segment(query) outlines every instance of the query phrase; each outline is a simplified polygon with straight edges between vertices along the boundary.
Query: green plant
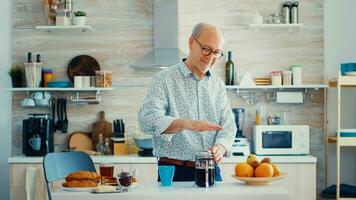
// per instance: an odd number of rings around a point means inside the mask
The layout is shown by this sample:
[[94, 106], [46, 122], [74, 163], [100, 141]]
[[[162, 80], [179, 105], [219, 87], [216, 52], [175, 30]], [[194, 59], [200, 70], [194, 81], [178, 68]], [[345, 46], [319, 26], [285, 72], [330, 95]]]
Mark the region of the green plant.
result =
[[10, 69], [8, 73], [12, 78], [23, 77], [24, 73], [24, 70], [22, 66], [18, 64], [15, 65]]
[[74, 12], [74, 15], [77, 17], [81, 17], [86, 16], [86, 12], [82, 11], [78, 11]]

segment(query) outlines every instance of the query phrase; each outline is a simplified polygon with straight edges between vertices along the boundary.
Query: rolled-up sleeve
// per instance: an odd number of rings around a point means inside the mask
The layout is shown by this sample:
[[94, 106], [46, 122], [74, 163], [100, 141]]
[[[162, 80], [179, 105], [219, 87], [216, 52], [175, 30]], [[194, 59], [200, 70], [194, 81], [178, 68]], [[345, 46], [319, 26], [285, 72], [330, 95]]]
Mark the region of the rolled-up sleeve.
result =
[[232, 110], [230, 106], [229, 100], [227, 98], [226, 90], [224, 86], [224, 82], [220, 85], [219, 94], [218, 96], [221, 101], [221, 105], [220, 120], [219, 124], [224, 128], [222, 131], [218, 131], [216, 138], [215, 144], [220, 144], [224, 146], [226, 150], [226, 155], [228, 158], [231, 154], [232, 146], [234, 142], [236, 131], [236, 126], [233, 115]]
[[168, 90], [165, 83], [165, 81], [162, 77], [160, 72], [155, 77], [142, 106], [140, 110], [138, 115], [138, 119], [141, 131], [145, 133], [149, 134], [155, 137], [162, 137], [166, 140], [171, 140], [171, 135], [162, 134], [170, 125], [176, 118], [169, 116], [167, 116], [167, 112], [169, 108], [168, 103]]

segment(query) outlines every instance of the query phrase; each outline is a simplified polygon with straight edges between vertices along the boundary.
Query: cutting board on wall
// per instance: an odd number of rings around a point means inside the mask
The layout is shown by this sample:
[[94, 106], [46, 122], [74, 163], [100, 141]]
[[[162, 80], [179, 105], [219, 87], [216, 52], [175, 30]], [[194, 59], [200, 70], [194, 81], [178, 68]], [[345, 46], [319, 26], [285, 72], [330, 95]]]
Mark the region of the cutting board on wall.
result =
[[98, 142], [99, 134], [103, 134], [103, 139], [105, 143], [105, 138], [109, 138], [110, 140], [110, 147], [112, 151], [112, 142], [111, 138], [113, 134], [112, 127], [112, 123], [109, 122], [105, 120], [105, 113], [104, 111], [100, 111], [99, 114], [99, 120], [92, 125], [92, 136], [93, 146], [93, 150], [96, 150], [96, 146]]

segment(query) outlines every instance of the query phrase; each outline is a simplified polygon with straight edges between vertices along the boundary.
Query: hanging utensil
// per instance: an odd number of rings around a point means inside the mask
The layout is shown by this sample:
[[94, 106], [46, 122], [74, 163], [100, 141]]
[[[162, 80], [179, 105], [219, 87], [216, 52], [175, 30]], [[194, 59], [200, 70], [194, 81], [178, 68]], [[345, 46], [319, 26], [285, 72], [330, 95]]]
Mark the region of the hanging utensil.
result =
[[57, 112], [57, 117], [58, 119], [55, 126], [56, 130], [61, 130], [62, 128], [60, 115], [61, 115], [60, 111], [61, 113], [61, 98], [58, 98], [57, 101], [57, 110], [56, 108]]
[[67, 133], [68, 131], [68, 125], [67, 110], [67, 99], [63, 99], [63, 104], [64, 118], [62, 122], [62, 133]]

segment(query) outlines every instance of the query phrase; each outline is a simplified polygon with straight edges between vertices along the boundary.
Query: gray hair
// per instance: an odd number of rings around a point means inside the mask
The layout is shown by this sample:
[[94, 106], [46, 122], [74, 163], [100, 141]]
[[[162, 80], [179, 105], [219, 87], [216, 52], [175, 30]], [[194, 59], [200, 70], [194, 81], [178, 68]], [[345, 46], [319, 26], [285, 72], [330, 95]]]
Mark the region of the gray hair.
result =
[[225, 36], [224, 32], [217, 27], [213, 25], [202, 22], [199, 22], [201, 23], [196, 24], [193, 29], [192, 32], [191, 36], [197, 38], [199, 37], [204, 28], [209, 27], [213, 27], [217, 29], [221, 32], [223, 39], [224, 42], [225, 40]]

